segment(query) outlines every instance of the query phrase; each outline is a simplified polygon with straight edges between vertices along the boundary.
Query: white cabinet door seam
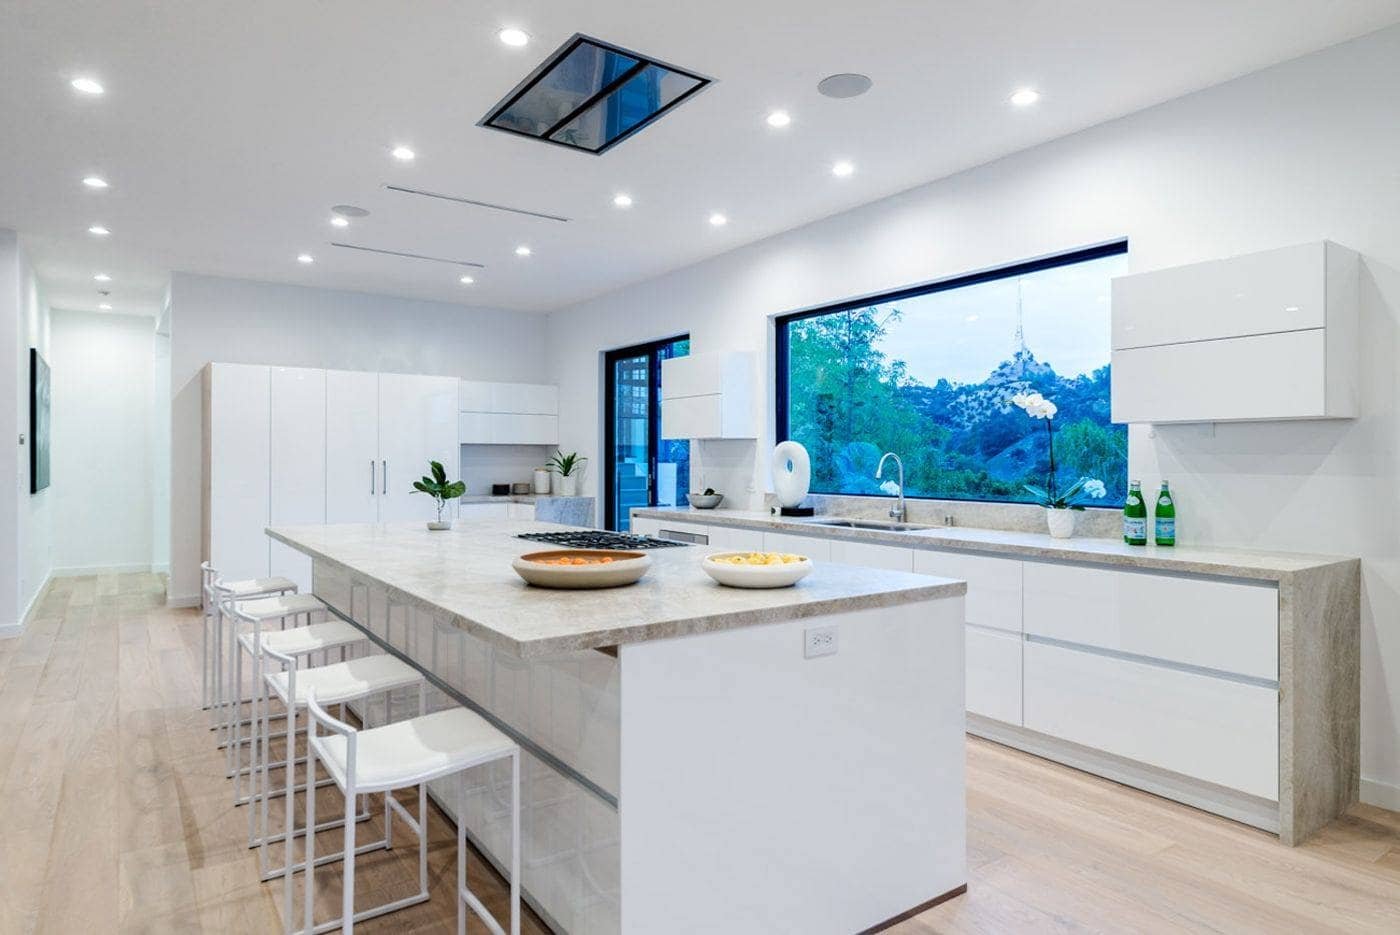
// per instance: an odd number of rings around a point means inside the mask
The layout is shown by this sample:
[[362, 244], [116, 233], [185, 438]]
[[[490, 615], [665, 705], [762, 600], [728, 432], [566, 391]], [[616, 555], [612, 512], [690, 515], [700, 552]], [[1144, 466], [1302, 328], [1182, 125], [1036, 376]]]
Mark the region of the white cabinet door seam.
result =
[[1279, 686], [1277, 681], [1195, 665], [1078, 643], [1028, 633], [1024, 635], [1026, 641], [1113, 659], [1129, 661], [1162, 669], [1198, 675], [1276, 691]]

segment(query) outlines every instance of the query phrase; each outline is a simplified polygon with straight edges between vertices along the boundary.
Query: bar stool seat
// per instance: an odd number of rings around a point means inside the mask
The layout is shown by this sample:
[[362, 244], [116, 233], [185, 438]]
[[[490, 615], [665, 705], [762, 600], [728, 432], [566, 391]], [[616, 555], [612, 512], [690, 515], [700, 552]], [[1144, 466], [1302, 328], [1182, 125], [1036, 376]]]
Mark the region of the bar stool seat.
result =
[[287, 592], [294, 592], [298, 589], [296, 583], [284, 577], [278, 576], [230, 581], [219, 581], [215, 587], [227, 592], [236, 599], [240, 598]]
[[325, 603], [313, 594], [292, 593], [251, 599], [237, 600], [232, 609], [247, 620], [269, 620], [327, 610]]
[[[295, 686], [296, 697], [290, 703], [301, 708], [312, 691], [322, 704], [340, 704], [395, 689], [419, 685], [424, 677], [411, 666], [388, 654], [368, 656], [303, 670], [296, 673]], [[288, 703], [288, 689], [289, 673], [284, 671], [266, 675], [267, 683], [282, 702]]]
[[[361, 793], [374, 793], [411, 786], [505, 757], [518, 750], [513, 741], [478, 715], [464, 708], [457, 707], [360, 731], [357, 736], [356, 789]], [[333, 733], [317, 738], [317, 748], [322, 763], [339, 786], [345, 787], [347, 779], [347, 739]], [[323, 696], [317, 691], [318, 703]]]
[[[263, 646], [273, 649], [285, 655], [298, 656], [360, 643], [367, 639], [363, 632], [350, 624], [338, 619], [279, 631], [275, 630], [261, 634]], [[253, 652], [253, 633], [244, 633], [239, 638], [244, 650]]]

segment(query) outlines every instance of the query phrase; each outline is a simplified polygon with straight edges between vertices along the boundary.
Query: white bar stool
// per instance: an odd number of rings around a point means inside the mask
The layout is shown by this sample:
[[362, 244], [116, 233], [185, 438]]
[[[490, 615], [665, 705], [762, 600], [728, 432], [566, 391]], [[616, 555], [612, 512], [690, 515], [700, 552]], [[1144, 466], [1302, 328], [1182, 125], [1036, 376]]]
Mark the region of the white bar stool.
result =
[[[252, 795], [259, 800], [261, 821], [257, 838], [261, 878], [266, 880], [296, 871], [290, 851], [294, 844], [291, 825], [295, 791], [306, 790], [308, 801], [314, 798], [314, 789], [331, 781], [317, 781], [308, 746], [306, 781], [300, 785], [295, 782], [295, 745], [297, 712], [305, 706], [312, 691], [327, 704], [343, 705], [368, 699], [383, 693], [386, 723], [391, 711], [391, 694], [394, 690], [417, 687], [419, 712], [423, 712], [426, 702], [426, 680], [420, 671], [391, 655], [370, 655], [317, 667], [299, 669], [295, 656], [281, 653], [264, 643], [263, 654], [280, 665], [281, 670], [265, 674], [265, 682], [272, 694], [282, 701], [286, 709], [285, 738], [287, 754], [285, 758], [284, 808], [288, 825], [286, 833], [273, 836], [268, 833], [268, 800], [277, 794], [271, 790], [268, 776], [271, 730], [266, 715], [268, 707], [263, 706], [264, 720], [261, 731], [262, 767], [259, 772], [259, 790]], [[283, 867], [268, 867], [267, 845], [278, 840], [288, 842]], [[384, 839], [362, 846], [361, 852], [391, 847], [391, 832], [386, 804], [386, 831]], [[322, 823], [321, 830], [337, 827], [340, 821]], [[356, 821], [370, 817], [364, 813], [356, 816]], [[337, 858], [333, 855], [318, 862], [324, 863]], [[308, 824], [315, 817], [308, 811]]]
[[[289, 619], [294, 624], [303, 617], [309, 626], [312, 614], [328, 612], [326, 605], [317, 596], [306, 594], [287, 594], [279, 596], [237, 601], [225, 599], [222, 612], [229, 621], [229, 652], [233, 663], [229, 670], [229, 688], [226, 696], [224, 737], [228, 774], [234, 778], [234, 805], [244, 804], [250, 799], [242, 790], [241, 777], [252, 773], [251, 753], [249, 767], [243, 768], [242, 745], [251, 743], [251, 729], [258, 721], [258, 700], [265, 697], [262, 682], [261, 655], [252, 651], [265, 634], [271, 632], [285, 632]], [[243, 718], [243, 657], [246, 652], [253, 655], [253, 692], [249, 700], [252, 710], [247, 718]], [[250, 727], [250, 737], [243, 738], [241, 728]], [[280, 625], [278, 631], [271, 630], [267, 625], [275, 621]], [[243, 625], [252, 625], [252, 634], [243, 632]], [[357, 629], [355, 634], [363, 640]]]
[[[327, 857], [344, 860], [341, 918], [314, 925], [314, 867], [327, 861], [315, 856], [315, 794], [307, 795], [307, 828], [304, 847], [303, 935], [340, 929], [346, 935], [352, 932], [354, 924], [428, 900], [426, 782], [509, 757], [512, 765], [512, 834], [510, 880], [510, 934], [519, 935], [520, 917], [520, 747], [476, 713], [457, 707], [360, 731], [330, 716], [321, 705], [318, 691], [307, 695], [309, 770], [321, 761], [346, 798], [343, 850]], [[354, 912], [355, 822], [350, 820], [357, 795], [383, 791], [386, 803], [386, 840], [389, 836], [390, 810], [398, 812], [420, 838], [420, 893], [359, 912]], [[503, 929], [466, 885], [465, 801], [460, 803], [457, 827], [457, 931], [464, 934], [467, 908], [476, 913], [495, 935], [506, 935]], [[415, 821], [392, 795], [393, 791], [418, 786], [419, 814]], [[292, 873], [285, 876], [285, 923], [290, 933], [293, 896]], [[333, 732], [324, 736], [315, 733], [318, 722]], [[294, 840], [289, 810], [287, 838]]]
[[223, 598], [239, 600], [297, 592], [297, 584], [284, 576], [224, 581], [210, 563], [204, 561], [201, 565], [202, 586], [201, 593], [201, 606], [203, 618], [203, 642], [202, 651], [203, 675], [202, 708], [215, 711], [211, 716], [211, 729], [220, 726], [217, 709], [222, 705], [223, 667], [223, 652], [221, 602]]

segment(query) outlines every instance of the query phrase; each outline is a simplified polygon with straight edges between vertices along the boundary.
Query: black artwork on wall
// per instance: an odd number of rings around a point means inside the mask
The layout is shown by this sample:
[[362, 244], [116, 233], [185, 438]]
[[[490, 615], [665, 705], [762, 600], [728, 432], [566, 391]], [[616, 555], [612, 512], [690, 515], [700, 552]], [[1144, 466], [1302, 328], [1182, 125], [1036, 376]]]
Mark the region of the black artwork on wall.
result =
[[50, 486], [51, 417], [50, 412], [51, 395], [49, 367], [36, 348], [30, 348], [30, 461], [31, 495]]

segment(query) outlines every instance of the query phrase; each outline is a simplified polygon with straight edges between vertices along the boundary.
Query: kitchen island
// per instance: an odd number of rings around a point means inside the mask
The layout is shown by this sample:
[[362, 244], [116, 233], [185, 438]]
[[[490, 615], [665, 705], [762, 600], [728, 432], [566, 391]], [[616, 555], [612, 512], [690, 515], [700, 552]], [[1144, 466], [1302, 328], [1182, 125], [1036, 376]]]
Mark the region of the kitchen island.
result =
[[[396, 653], [428, 674], [436, 705], [466, 704], [509, 733], [526, 751], [522, 788], [522, 885], [529, 903], [557, 930], [573, 933], [756, 932], [846, 933], [876, 929], [963, 890], [966, 879], [963, 730], [963, 581], [821, 562], [794, 588], [761, 591], [721, 588], [703, 574], [700, 545], [654, 550], [649, 574], [635, 586], [605, 591], [553, 591], [527, 587], [509, 567], [513, 557], [542, 548], [515, 535], [561, 528], [534, 522], [489, 522], [429, 533], [421, 524], [269, 528], [270, 537], [312, 557], [315, 594], [370, 635], [377, 651]], [[499, 865], [509, 846], [509, 772], [484, 767], [469, 774], [465, 823], [473, 842]], [[836, 652], [807, 658], [807, 632], [829, 629]], [[450, 778], [435, 788], [436, 801], [452, 815], [458, 800]]]

